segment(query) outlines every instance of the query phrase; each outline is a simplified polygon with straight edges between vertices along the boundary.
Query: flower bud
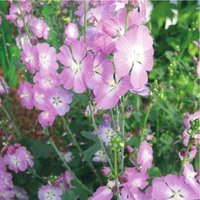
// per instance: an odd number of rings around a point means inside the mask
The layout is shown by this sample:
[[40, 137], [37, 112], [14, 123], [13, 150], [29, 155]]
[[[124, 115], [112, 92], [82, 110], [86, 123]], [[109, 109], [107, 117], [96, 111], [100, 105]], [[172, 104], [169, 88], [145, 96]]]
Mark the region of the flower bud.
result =
[[101, 170], [102, 174], [106, 176], [110, 174], [110, 168], [108, 167], [102, 167]]
[[147, 128], [151, 128], [151, 124], [150, 123], [146, 125]]
[[149, 106], [147, 105], [145, 105], [145, 109], [148, 110], [149, 108]]
[[114, 194], [118, 194], [119, 192], [119, 188], [115, 187], [114, 188], [113, 186], [112, 191]]
[[118, 131], [120, 131], [120, 127], [118, 123], [119, 122], [114, 122], [113, 125], [115, 127], [116, 131], [120, 132]]
[[93, 90], [92, 89], [90, 93], [90, 97], [93, 101], [95, 98], [95, 96]]
[[88, 20], [89, 23], [94, 24], [96, 19], [93, 15], [92, 18], [91, 16]]
[[16, 150], [13, 146], [9, 146], [8, 149], [8, 153], [11, 155], [15, 154]]
[[16, 143], [15, 142], [14, 147], [16, 147], [16, 148], [21, 146], [21, 144], [20, 143]]
[[102, 116], [104, 120], [111, 120], [111, 119], [110, 115], [106, 114], [102, 114], [104, 115]]
[[126, 137], [127, 140], [130, 140], [132, 136], [132, 135], [129, 131]]
[[129, 153], [132, 153], [134, 150], [131, 146], [127, 145], [126, 147]]
[[131, 113], [133, 109], [131, 105], [127, 107], [126, 112], [126, 116], [129, 116]]
[[31, 37], [31, 42], [34, 43], [38, 42], [37, 41], [37, 37], [33, 37], [32, 39]]
[[128, 178], [126, 175], [122, 174], [121, 176], [120, 174], [119, 180], [122, 184], [127, 183], [129, 179]]
[[143, 131], [140, 129], [138, 129], [137, 132], [139, 134]]
[[186, 157], [188, 153], [186, 149], [182, 149], [180, 152], [181, 156], [185, 157], [185, 155]]
[[123, 104], [121, 100], [122, 99], [119, 99], [117, 104], [120, 106], [123, 106]]

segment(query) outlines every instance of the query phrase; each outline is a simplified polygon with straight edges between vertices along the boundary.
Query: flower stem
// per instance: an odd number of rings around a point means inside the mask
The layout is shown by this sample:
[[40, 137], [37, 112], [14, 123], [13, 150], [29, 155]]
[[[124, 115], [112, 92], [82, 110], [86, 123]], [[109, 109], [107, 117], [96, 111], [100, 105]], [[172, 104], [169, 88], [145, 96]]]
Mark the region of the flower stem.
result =
[[24, 15], [23, 15], [20, 4], [19, 5], [19, 0], [17, 2], [20, 12], [20, 13], [22, 17], [23, 22], [26, 30], [26, 32], [29, 38], [29, 39], [31, 43], [31, 39], [29, 31], [25, 21]]
[[152, 96], [150, 96], [149, 106], [149, 110], [148, 108], [145, 118], [145, 120], [143, 126], [141, 135], [140, 140], [140, 145], [142, 143], [143, 139], [144, 130], [146, 129], [146, 125], [148, 117], [148, 116], [150, 112], [152, 101]]
[[[92, 194], [92, 190], [91, 192], [90, 189], [81, 182], [76, 176], [65, 161], [63, 157], [61, 155], [59, 151], [52, 138], [50, 140], [50, 144], [52, 145], [59, 157], [63, 163], [64, 165], [74, 178], [82, 187], [83, 188], [88, 191], [88, 192]], [[48, 128], [45, 126], [45, 130], [48, 137], [50, 134]]]
[[[76, 139], [71, 131], [71, 130], [68, 125], [63, 115], [62, 117], [64, 124], [64, 125], [67, 129], [73, 141], [79, 150], [79, 151], [81, 155], [82, 157], [83, 155], [83, 151], [78, 143]], [[93, 164], [88, 160], [89, 161], [87, 161], [89, 165], [95, 174], [101, 185], [102, 185], [102, 183], [101, 179], [98, 174], [94, 168]]]
[[[2, 109], [9, 121], [13, 121], [12, 120], [10, 116], [7, 111], [1, 103], [1, 107]], [[19, 131], [16, 126], [14, 122], [12, 122], [13, 126], [14, 129], [17, 134], [17, 135], [21, 140], [21, 136]]]
[[91, 100], [89, 98], [89, 90], [87, 90], [88, 98], [89, 107], [91, 115], [93, 125], [98, 138], [100, 142], [101, 147], [106, 156], [107, 159], [112, 171], [114, 171], [114, 169], [109, 157], [103, 143], [101, 138], [100, 137], [99, 131], [98, 131], [94, 117], [92, 108], [91, 104]]
[[[184, 168], [187, 157], [188, 156], [185, 156], [181, 163], [181, 168], [179, 172], [179, 176], [181, 176], [183, 172], [183, 168]], [[192, 143], [189, 143], [186, 150], [187, 150], [187, 153], [189, 151], [191, 144]]]
[[[117, 163], [117, 151], [118, 150], [114, 149], [114, 169], [115, 183], [117, 188], [119, 188], [118, 180], [118, 176]], [[118, 193], [118, 200], [121, 200], [120, 193]]]

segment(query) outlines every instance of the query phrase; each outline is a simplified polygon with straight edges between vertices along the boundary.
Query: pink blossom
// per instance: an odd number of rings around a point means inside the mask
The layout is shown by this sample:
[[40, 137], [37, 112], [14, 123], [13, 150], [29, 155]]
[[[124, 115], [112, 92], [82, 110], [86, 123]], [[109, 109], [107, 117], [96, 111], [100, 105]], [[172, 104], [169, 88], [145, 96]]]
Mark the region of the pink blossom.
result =
[[137, 162], [138, 164], [142, 164], [141, 167], [141, 172], [146, 172], [147, 170], [147, 168], [151, 168], [152, 163], [153, 159], [153, 150], [149, 143], [145, 141], [143, 141], [139, 147], [139, 150], [137, 156]]
[[107, 63], [107, 67], [104, 70], [102, 74], [102, 83], [95, 86], [94, 91], [95, 96], [95, 100], [98, 104], [97, 103], [97, 108], [110, 109], [114, 107], [117, 103], [120, 97], [124, 95], [130, 88], [130, 78], [128, 75], [122, 78], [121, 78], [116, 74], [114, 79], [113, 74], [113, 66], [111, 62], [111, 61]]
[[178, 199], [191, 200], [198, 199], [198, 195], [194, 193], [193, 189], [186, 183], [184, 183], [184, 177], [182, 176], [180, 177], [176, 175], [168, 174], [166, 177], [166, 183], [164, 183], [160, 181], [153, 183], [152, 193], [152, 197], [156, 200], [171, 199]]
[[140, 88], [147, 83], [148, 79], [147, 72], [145, 71], [151, 71], [153, 66], [153, 40], [149, 34], [149, 31], [147, 27], [143, 26], [139, 26], [139, 27], [128, 31], [123, 35], [119, 37], [119, 38], [116, 42], [116, 47], [117, 51], [114, 55], [114, 61], [116, 69], [117, 74], [121, 77], [122, 77], [129, 74], [130, 70], [132, 70], [131, 73], [131, 83], [134, 88]]
[[71, 38], [76, 39], [79, 37], [78, 29], [76, 25], [77, 24], [71, 23], [70, 22], [65, 30], [65, 34], [66, 32], [67, 37]]
[[95, 193], [92, 194], [94, 195], [87, 200], [98, 200], [103, 199], [108, 200], [112, 199], [113, 195], [112, 190], [106, 186], [102, 186], [98, 188]]
[[197, 67], [196, 71], [198, 75], [199, 79], [200, 77], [200, 61], [196, 62]]
[[72, 55], [68, 48], [65, 45], [60, 48], [61, 52], [57, 55], [57, 59], [63, 64], [65, 65], [63, 70], [60, 75], [60, 79], [65, 89], [69, 90], [73, 87], [75, 92], [78, 93], [82, 93], [86, 90], [87, 86], [87, 79], [91, 78], [93, 73], [93, 67], [92, 62], [93, 64], [93, 58], [92, 54], [88, 52], [87, 57], [86, 54], [86, 45], [83, 43], [79, 41], [75, 41], [71, 43]]
[[8, 149], [8, 153], [11, 155], [15, 154], [16, 150], [13, 146], [9, 146]]
[[60, 87], [59, 87], [57, 92], [54, 94], [50, 96], [49, 95], [49, 100], [50, 102], [53, 106], [57, 112], [58, 115], [61, 116], [65, 115], [68, 111], [69, 113], [70, 108], [69, 104], [72, 102], [72, 98], [73, 94], [68, 92], [68, 91], [65, 90]]
[[21, 57], [22, 55], [21, 61], [22, 59], [23, 64], [26, 64], [27, 68], [30, 72], [30, 73], [34, 74], [35, 73], [35, 69], [39, 69], [38, 62], [38, 52], [36, 46], [32, 46], [30, 43], [26, 43], [22, 45], [23, 52], [22, 50], [21, 53]]
[[46, 43], [39, 43], [38, 42], [37, 47], [39, 58], [39, 72], [42, 77], [44, 77], [50, 75], [50, 74], [54, 74], [58, 68], [58, 65], [56, 61], [56, 51], [54, 47], [50, 47], [50, 45]]
[[153, 135], [147, 135], [147, 140], [151, 140], [155, 137]]
[[20, 100], [22, 104], [22, 105], [27, 107], [27, 109], [32, 109], [33, 107], [33, 94], [32, 87], [31, 83], [30, 83], [26, 81], [24, 81], [24, 84], [20, 84], [18, 91], [18, 92], [20, 95]]
[[25, 156], [23, 153], [24, 152], [18, 151], [15, 152], [17, 153], [10, 155], [11, 154], [6, 154], [4, 157], [4, 162], [9, 165], [10, 166], [8, 166], [10, 170], [14, 170], [17, 174], [19, 168], [20, 171], [25, 171], [27, 168], [27, 164]]
[[132, 153], [134, 150], [131, 146], [127, 145], [126, 147], [129, 153]]
[[102, 167], [101, 170], [102, 174], [106, 176], [110, 174], [111, 171], [109, 167]]
[[[19, 49], [23, 48], [22, 47], [21, 45], [25, 44], [26, 43], [30, 43], [30, 41], [28, 35], [24, 33], [23, 35], [22, 33], [20, 39], [18, 35], [15, 40], [16, 40], [16, 44]], [[21, 42], [20, 44], [20, 40], [21, 38]]]
[[38, 117], [39, 121], [40, 124], [45, 126], [50, 125], [51, 127], [56, 117], [57, 113], [54, 107], [52, 106], [48, 108], [44, 111], [40, 113]]
[[136, 89], [132, 87], [130, 88], [130, 92], [140, 94], [138, 95], [145, 96], [149, 96], [151, 92], [149, 87], [145, 85], [144, 84], [141, 88], [137, 89]]

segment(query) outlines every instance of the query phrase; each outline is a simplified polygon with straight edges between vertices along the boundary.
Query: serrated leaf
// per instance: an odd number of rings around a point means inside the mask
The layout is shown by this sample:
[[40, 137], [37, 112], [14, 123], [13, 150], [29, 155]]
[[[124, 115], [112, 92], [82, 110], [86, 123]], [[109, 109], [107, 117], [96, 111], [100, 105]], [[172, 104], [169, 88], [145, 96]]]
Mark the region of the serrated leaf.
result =
[[47, 158], [49, 154], [49, 152], [54, 153], [55, 149], [54, 151], [53, 147], [47, 144], [45, 144], [40, 141], [36, 140], [32, 140], [32, 144], [30, 148], [34, 153], [34, 157], [37, 158], [44, 157], [42, 158]]
[[74, 200], [75, 199], [75, 195], [72, 189], [67, 188], [65, 194], [64, 194], [61, 196], [62, 200]]
[[14, 60], [13, 62], [12, 60], [12, 64], [18, 69], [26, 67], [26, 65], [22, 64], [22, 62], [18, 60]]
[[95, 154], [101, 147], [100, 143], [98, 143], [100, 142], [96, 143], [83, 152], [84, 156], [84, 160], [87, 161], [91, 158], [91, 156]]
[[88, 139], [92, 140], [96, 142], [98, 142], [98, 140], [97, 136], [92, 134], [85, 131], [81, 131], [81, 135]]

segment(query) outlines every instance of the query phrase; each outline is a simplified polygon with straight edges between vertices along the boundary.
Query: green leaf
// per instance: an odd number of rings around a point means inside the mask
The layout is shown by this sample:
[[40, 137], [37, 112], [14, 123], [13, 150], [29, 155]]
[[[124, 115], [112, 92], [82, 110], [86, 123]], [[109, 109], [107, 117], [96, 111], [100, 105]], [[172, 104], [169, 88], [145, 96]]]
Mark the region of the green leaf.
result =
[[36, 140], [32, 140], [32, 144], [33, 143], [30, 148], [34, 153], [34, 157], [37, 158], [44, 157], [42, 158], [47, 158], [49, 156], [49, 152], [54, 153], [55, 149], [54, 151], [53, 147], [47, 144], [45, 144], [40, 141]]
[[22, 64], [23, 63], [18, 60], [14, 60], [13, 62], [12, 60], [12, 64], [18, 69], [23, 68], [25, 67], [26, 69], [26, 65]]
[[72, 189], [67, 188], [65, 194], [64, 194], [61, 196], [62, 200], [74, 200], [75, 199], [75, 195]]
[[87, 161], [91, 158], [91, 156], [95, 154], [101, 147], [100, 143], [98, 143], [100, 142], [96, 143], [83, 152], [84, 156], [84, 160]]
[[92, 134], [85, 131], [83, 131], [82, 130], [81, 135], [88, 139], [93, 140], [93, 141], [98, 142], [98, 140], [97, 136]]

